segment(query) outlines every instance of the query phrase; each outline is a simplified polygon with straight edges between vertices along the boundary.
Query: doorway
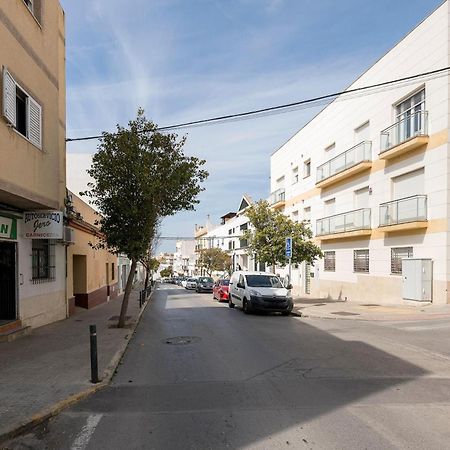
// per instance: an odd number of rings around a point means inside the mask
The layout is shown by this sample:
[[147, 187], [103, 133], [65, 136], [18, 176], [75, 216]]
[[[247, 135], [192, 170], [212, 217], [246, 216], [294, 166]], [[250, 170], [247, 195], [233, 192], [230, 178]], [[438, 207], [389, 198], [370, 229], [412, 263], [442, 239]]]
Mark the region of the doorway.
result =
[[8, 242], [0, 242], [0, 321], [9, 321], [16, 320], [17, 316], [16, 297], [16, 244]]

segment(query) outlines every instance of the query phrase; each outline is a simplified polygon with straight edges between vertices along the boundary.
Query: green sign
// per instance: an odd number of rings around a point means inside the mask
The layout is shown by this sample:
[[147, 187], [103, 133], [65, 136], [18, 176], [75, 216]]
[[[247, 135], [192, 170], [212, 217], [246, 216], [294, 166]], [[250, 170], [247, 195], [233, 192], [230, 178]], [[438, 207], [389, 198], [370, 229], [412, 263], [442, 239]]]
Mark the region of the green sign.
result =
[[7, 239], [17, 239], [17, 220], [13, 218], [8, 218], [0, 216], [0, 238]]

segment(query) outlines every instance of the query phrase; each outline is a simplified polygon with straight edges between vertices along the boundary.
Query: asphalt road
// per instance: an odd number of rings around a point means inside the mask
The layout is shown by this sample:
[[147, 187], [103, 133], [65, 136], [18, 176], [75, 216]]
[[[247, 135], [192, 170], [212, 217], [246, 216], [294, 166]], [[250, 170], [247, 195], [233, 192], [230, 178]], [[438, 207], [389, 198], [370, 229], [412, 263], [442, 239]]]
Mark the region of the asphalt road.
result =
[[450, 449], [450, 323], [442, 321], [372, 323], [350, 320], [323, 320], [271, 315], [244, 315], [241, 311], [213, 301], [211, 294], [197, 294], [174, 287], [164, 286], [154, 294], [111, 386], [8, 444], [9, 449], [174, 449], [371, 449]]

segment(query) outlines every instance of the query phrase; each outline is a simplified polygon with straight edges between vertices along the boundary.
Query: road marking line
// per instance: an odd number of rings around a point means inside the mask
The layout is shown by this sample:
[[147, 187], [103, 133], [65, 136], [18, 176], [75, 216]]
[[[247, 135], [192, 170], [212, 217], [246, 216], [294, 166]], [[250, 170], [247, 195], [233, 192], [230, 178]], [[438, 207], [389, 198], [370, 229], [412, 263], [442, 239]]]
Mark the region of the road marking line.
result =
[[81, 430], [75, 439], [71, 447], [71, 450], [84, 450], [87, 446], [91, 438], [103, 415], [104, 414], [91, 414], [87, 419], [86, 423]]
[[406, 326], [401, 328], [401, 329], [409, 331], [425, 331], [437, 329], [442, 329], [449, 328], [450, 324], [446, 323], [444, 324], [433, 324], [427, 325], [425, 324], [417, 326]]

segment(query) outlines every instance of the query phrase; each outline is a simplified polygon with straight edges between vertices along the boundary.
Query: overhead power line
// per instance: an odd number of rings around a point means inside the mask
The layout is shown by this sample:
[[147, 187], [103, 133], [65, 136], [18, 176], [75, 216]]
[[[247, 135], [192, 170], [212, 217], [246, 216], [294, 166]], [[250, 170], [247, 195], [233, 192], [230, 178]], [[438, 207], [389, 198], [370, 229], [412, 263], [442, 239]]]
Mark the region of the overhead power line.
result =
[[[342, 100], [347, 100], [367, 91], [375, 91], [386, 88], [391, 88], [399, 84], [409, 84], [424, 78], [436, 78], [443, 75], [450, 70], [450, 66], [447, 67], [410, 76], [379, 83], [347, 90], [303, 100], [244, 112], [213, 117], [194, 121], [184, 122], [167, 126], [159, 127], [154, 131], [169, 131], [179, 129], [208, 125], [218, 123], [229, 122], [257, 117], [264, 117], [268, 115], [294, 111], [302, 108], [321, 105], [329, 103], [333, 99], [343, 96]], [[94, 140], [102, 139], [104, 135], [97, 135], [75, 138], [67, 138], [66, 142]]]

